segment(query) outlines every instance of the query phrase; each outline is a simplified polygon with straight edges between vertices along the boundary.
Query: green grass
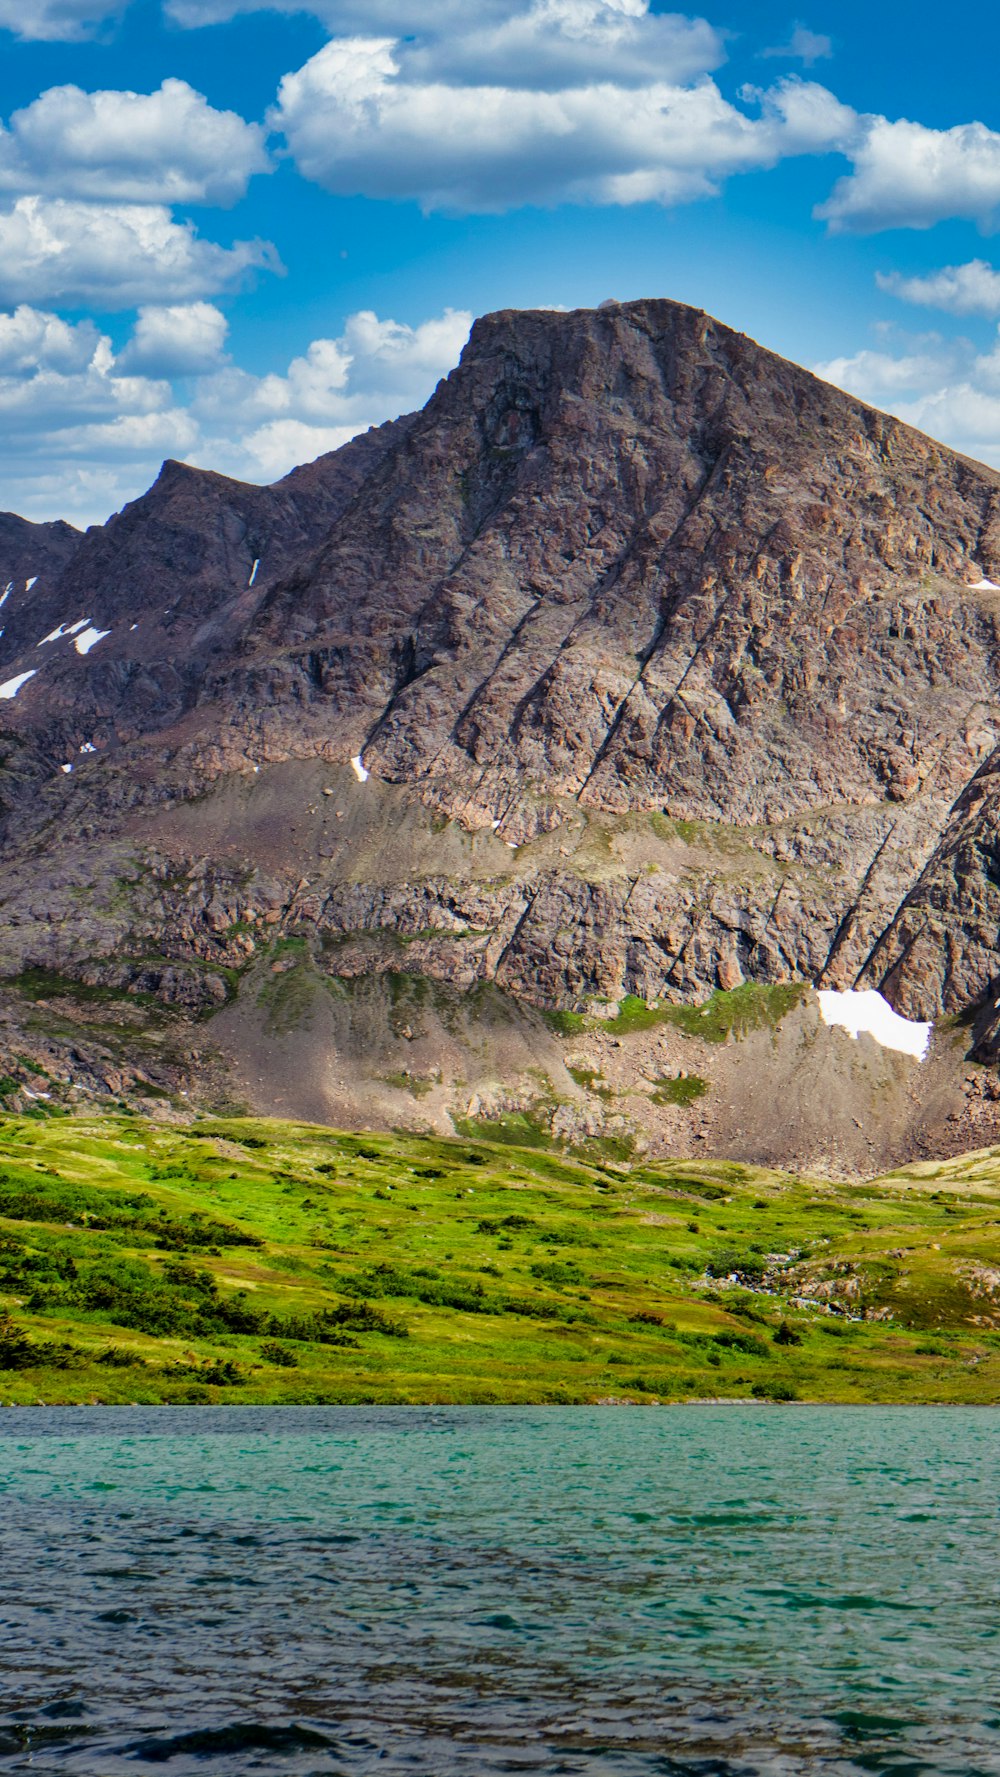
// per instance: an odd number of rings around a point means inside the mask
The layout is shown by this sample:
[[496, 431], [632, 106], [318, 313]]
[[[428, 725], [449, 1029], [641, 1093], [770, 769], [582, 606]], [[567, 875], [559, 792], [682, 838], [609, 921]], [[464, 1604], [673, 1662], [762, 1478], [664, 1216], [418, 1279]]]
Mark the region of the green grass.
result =
[[1000, 1150], [912, 1168], [866, 1185], [837, 1187], [728, 1162], [588, 1164], [541, 1147], [483, 1140], [337, 1133], [314, 1127], [246, 1119], [202, 1120], [181, 1129], [130, 1116], [0, 1119], [0, 1400], [16, 1402], [570, 1402], [748, 1397], [829, 1401], [994, 1401], [1000, 1398]]
[[653, 1102], [662, 1105], [689, 1105], [707, 1093], [709, 1089], [708, 1082], [699, 1076], [693, 1075], [663, 1076], [655, 1081], [655, 1089], [652, 1095]]
[[809, 988], [803, 981], [768, 984], [747, 982], [730, 991], [717, 990], [700, 1006], [649, 1003], [635, 995], [624, 995], [614, 1018], [597, 1018], [574, 1012], [552, 1011], [543, 1014], [547, 1023], [556, 1033], [567, 1037], [598, 1028], [619, 1036], [670, 1024], [686, 1034], [714, 1044], [740, 1038], [757, 1029], [775, 1029], [800, 1002]]
[[618, 1016], [608, 1022], [607, 1029], [618, 1035], [666, 1023], [673, 1025], [688, 1035], [713, 1043], [721, 1043], [732, 1037], [739, 1038], [756, 1029], [777, 1027], [802, 999], [807, 990], [806, 984], [793, 982], [776, 984], [745, 983], [730, 992], [717, 991], [700, 1007], [677, 1005], [650, 1006], [636, 996], [626, 996], [622, 1002]]

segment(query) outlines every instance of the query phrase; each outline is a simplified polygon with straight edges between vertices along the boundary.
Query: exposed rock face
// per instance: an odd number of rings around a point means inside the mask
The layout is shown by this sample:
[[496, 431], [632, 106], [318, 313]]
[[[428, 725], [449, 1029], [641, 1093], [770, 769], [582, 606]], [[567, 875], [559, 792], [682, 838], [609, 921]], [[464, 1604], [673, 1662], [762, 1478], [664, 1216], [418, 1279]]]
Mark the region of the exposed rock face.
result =
[[[210, 1016], [277, 938], [302, 932], [331, 982], [404, 969], [465, 993], [493, 983], [524, 1006], [573, 1008], [633, 995], [688, 1001], [750, 981], [882, 982], [902, 1012], [930, 1017], [980, 1001], [998, 973], [1000, 767], [1000, 479], [683, 305], [652, 300], [568, 315], [500, 313], [476, 324], [461, 363], [425, 407], [262, 490], [168, 463], [152, 491], [62, 556], [63, 526], [35, 587], [9, 597], [0, 647], [0, 681], [33, 674], [1, 709], [6, 847], [0, 969], [51, 968], [154, 998], [188, 1015]], [[83, 653], [67, 625], [107, 632]], [[346, 764], [353, 754], [371, 775], [359, 784]]]

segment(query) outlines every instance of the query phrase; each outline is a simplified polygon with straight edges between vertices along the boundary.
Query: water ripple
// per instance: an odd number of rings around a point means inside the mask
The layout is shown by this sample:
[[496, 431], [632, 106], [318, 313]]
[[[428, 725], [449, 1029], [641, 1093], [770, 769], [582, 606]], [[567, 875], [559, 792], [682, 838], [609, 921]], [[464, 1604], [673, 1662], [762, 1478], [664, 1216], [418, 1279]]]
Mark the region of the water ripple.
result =
[[998, 1614], [993, 1560], [1000, 1492], [1000, 1424], [991, 1413], [949, 1409], [379, 1409], [9, 1410], [0, 1417], [0, 1770], [42, 1777], [238, 1776], [249, 1771], [294, 1777], [481, 1777], [552, 1772], [598, 1777], [1000, 1777]]

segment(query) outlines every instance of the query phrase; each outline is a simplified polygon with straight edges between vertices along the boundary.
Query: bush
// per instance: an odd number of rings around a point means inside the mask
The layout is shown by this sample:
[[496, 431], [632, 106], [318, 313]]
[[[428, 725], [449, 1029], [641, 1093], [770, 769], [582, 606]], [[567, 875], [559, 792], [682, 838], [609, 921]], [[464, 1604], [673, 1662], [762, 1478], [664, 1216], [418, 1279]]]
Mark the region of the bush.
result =
[[260, 1348], [261, 1357], [269, 1364], [283, 1368], [291, 1368], [298, 1367], [298, 1357], [286, 1347], [275, 1341], [265, 1341]]
[[773, 1337], [773, 1341], [776, 1345], [789, 1347], [802, 1345], [802, 1336], [790, 1326], [787, 1321], [783, 1319]]
[[18, 1181], [8, 1173], [0, 1176], [0, 1215], [10, 1220], [79, 1225], [92, 1230], [113, 1232], [139, 1230], [151, 1233], [160, 1248], [222, 1246], [261, 1247], [262, 1239], [197, 1212], [185, 1217], [167, 1215], [148, 1194], [104, 1190], [68, 1183], [53, 1177]]
[[41, 1366], [52, 1368], [67, 1369], [80, 1367], [87, 1362], [87, 1355], [71, 1345], [59, 1342], [36, 1341], [14, 1322], [9, 1313], [3, 1312], [0, 1316], [0, 1371], [18, 1371]]
[[745, 1250], [723, 1249], [706, 1262], [705, 1271], [709, 1277], [719, 1278], [735, 1275], [742, 1284], [759, 1284], [763, 1279], [766, 1268], [765, 1257], [757, 1246]]
[[501, 1218], [484, 1218], [477, 1223], [477, 1232], [489, 1235], [494, 1235], [504, 1230], [525, 1230], [535, 1228], [536, 1224], [533, 1218], [517, 1213], [513, 1213]]
[[578, 1283], [583, 1281], [583, 1274], [576, 1264], [557, 1261], [533, 1263], [530, 1268], [531, 1275], [543, 1281], [556, 1285]]
[[731, 1329], [723, 1329], [712, 1336], [714, 1343], [719, 1346], [748, 1355], [758, 1357], [766, 1357], [770, 1355], [767, 1347], [760, 1338], [750, 1333]]
[[102, 1366], [122, 1368], [129, 1367], [147, 1367], [144, 1359], [136, 1353], [124, 1347], [109, 1347], [97, 1357], [96, 1362]]
[[247, 1379], [246, 1373], [238, 1364], [231, 1360], [207, 1360], [203, 1363], [175, 1363], [166, 1367], [164, 1374], [170, 1377], [194, 1379], [201, 1384], [224, 1387], [243, 1385]]
[[16, 1325], [8, 1313], [4, 1313], [0, 1318], [0, 1370], [13, 1371], [30, 1368], [40, 1361], [35, 1344], [28, 1334]]

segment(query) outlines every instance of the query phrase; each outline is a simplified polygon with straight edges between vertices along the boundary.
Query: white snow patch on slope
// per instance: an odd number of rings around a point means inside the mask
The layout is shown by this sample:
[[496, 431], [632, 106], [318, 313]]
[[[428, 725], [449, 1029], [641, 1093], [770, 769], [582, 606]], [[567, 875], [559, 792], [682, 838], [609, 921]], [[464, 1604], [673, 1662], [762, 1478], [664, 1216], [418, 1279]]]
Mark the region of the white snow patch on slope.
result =
[[14, 581], [9, 581], [0, 597], [0, 608], [5, 603], [13, 590]]
[[35, 676], [36, 668], [15, 676], [0, 685], [0, 699], [9, 700], [13, 699], [21, 688], [31, 677]]
[[92, 754], [96, 752], [96, 746], [91, 742], [85, 742], [80, 746], [79, 751], [82, 754]]
[[48, 643], [52, 643], [64, 638], [74, 636], [80, 631], [87, 627], [90, 619], [84, 618], [71, 625], [61, 624], [54, 630], [44, 637], [37, 645], [39, 647]]
[[85, 655], [102, 639], [109, 635], [111, 631], [102, 631], [93, 627], [88, 627], [75, 637], [74, 646], [79, 654]]
[[359, 782], [363, 783], [367, 781], [370, 774], [363, 764], [361, 755], [351, 756], [350, 763]]
[[61, 772], [65, 774], [73, 773], [73, 764], [69, 762], [61, 765]]
[[970, 590], [996, 590], [1000, 591], [1000, 585], [984, 576], [976, 582], [970, 585]]
[[260, 564], [259, 557], [254, 560], [252, 571], [247, 586], [252, 587], [255, 582]]
[[882, 1046], [908, 1054], [918, 1059], [924, 1059], [929, 1044], [932, 1026], [929, 1022], [910, 1021], [897, 1014], [880, 993], [874, 990], [841, 992], [821, 989], [818, 993], [821, 1016], [825, 1025], [845, 1028], [855, 1039], [864, 1032], [870, 1035]]
[[26, 580], [25, 587], [25, 591], [29, 592], [37, 581], [38, 576], [32, 576]]

